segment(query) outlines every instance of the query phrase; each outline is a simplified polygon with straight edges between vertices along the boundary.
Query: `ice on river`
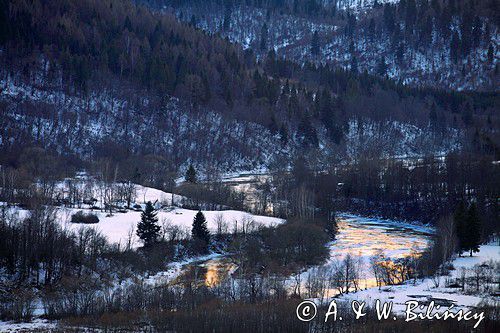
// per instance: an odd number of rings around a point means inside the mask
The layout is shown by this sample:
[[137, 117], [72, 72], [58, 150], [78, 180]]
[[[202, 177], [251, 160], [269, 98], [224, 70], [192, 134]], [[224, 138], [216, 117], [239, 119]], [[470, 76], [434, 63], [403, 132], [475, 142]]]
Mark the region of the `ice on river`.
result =
[[391, 258], [400, 258], [409, 255], [412, 250], [421, 251], [428, 247], [431, 236], [434, 232], [433, 228], [421, 225], [373, 218], [366, 218], [353, 215], [344, 214], [339, 216], [338, 223], [338, 233], [335, 241], [331, 243], [331, 257], [338, 259], [344, 257], [348, 252], [352, 255], [368, 258], [374, 255], [379, 251], [383, 251], [385, 255]]
[[[337, 221], [338, 227], [338, 232], [334, 241], [329, 244], [330, 252], [330, 256], [326, 263], [320, 266], [313, 267], [305, 272], [301, 273], [301, 280], [306, 283], [308, 276], [317, 272], [318, 268], [328, 271], [341, 261], [349, 254], [360, 263], [360, 287], [364, 289], [376, 286], [376, 282], [370, 267], [370, 258], [375, 255], [382, 253], [385, 257], [393, 259], [405, 257], [415, 253], [420, 253], [428, 247], [435, 229], [421, 224], [413, 224], [396, 221], [362, 217], [348, 214], [340, 214]], [[331, 296], [337, 292], [334, 289], [327, 292]]]

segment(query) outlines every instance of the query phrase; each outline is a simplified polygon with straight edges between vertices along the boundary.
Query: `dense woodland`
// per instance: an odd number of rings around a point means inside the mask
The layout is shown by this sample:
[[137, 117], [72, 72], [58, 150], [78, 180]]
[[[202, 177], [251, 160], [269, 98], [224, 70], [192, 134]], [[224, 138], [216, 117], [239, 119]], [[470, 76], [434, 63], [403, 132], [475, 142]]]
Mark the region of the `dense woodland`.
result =
[[495, 124], [497, 120], [493, 111], [496, 95], [462, 95], [424, 89], [416, 90], [381, 79], [323, 66], [299, 65], [283, 60], [271, 53], [265, 62], [257, 64], [251, 53], [214, 36], [209, 36], [187, 25], [178, 23], [173, 16], [155, 14], [143, 7], [137, 7], [127, 2], [107, 3], [87, 1], [76, 3], [57, 2], [28, 4], [24, 2], [4, 1], [2, 7], [3, 16], [0, 40], [4, 46], [1, 60], [10, 71], [2, 75], [22, 73], [31, 85], [42, 79], [44, 86], [62, 88], [82, 95], [103, 87], [112, 88], [118, 79], [120, 83], [127, 82], [155, 93], [174, 95], [189, 101], [193, 110], [204, 104], [219, 112], [244, 120], [248, 120], [267, 126], [271, 131], [286, 130], [298, 131], [300, 136], [308, 135], [308, 126], [312, 122], [313, 131], [318, 132], [324, 126], [335, 143], [341, 142], [343, 125], [353, 117], [366, 117], [377, 121], [390, 120], [401, 120], [425, 126], [431, 121], [437, 121], [448, 127], [473, 126], [477, 114], [477, 126], [482, 127], [487, 117]]
[[[486, 168], [494, 177], [496, 165], [490, 163], [498, 158], [498, 93], [463, 93], [426, 88], [412, 88], [388, 79], [326, 65], [300, 64], [282, 58], [272, 52], [258, 62], [251, 51], [177, 21], [174, 16], [151, 11], [146, 7], [120, 1], [99, 2], [90, 0], [78, 2], [6, 1], [1, 2], [1, 60], [3, 64], [2, 131], [1, 158], [5, 184], [24, 187], [36, 179], [55, 179], [71, 175], [75, 170], [86, 168], [116, 180], [132, 180], [170, 190], [173, 178], [181, 174], [189, 161], [195, 161], [207, 180], [217, 180], [224, 171], [244, 168], [251, 161], [251, 167], [262, 166], [290, 170], [301, 154], [312, 175], [338, 168], [335, 175], [344, 186], [341, 191], [347, 198], [360, 199], [368, 203], [376, 199], [384, 206], [398, 198], [406, 208], [417, 202], [425, 203], [429, 212], [435, 211], [434, 205], [446, 207], [450, 205], [436, 202], [451, 194], [443, 185], [433, 185], [421, 191], [415, 191], [415, 187], [423, 187], [422, 177], [431, 174], [431, 182], [442, 183], [441, 174], [453, 173], [457, 163], [492, 166]], [[405, 139], [405, 130], [393, 134], [387, 124], [412, 126], [421, 130], [420, 155], [451, 155], [452, 166], [426, 159], [421, 165], [428, 171], [417, 174], [421, 167], [404, 166], [402, 162], [385, 161], [388, 157], [400, 154], [411, 155], [410, 151], [390, 152], [383, 148]], [[473, 185], [475, 192], [492, 200], [496, 182]], [[469, 184], [475, 178], [468, 177], [467, 181], [461, 181], [452, 203], [463, 197], [470, 199]], [[409, 217], [436, 220], [420, 209], [415, 208], [419, 213]], [[404, 215], [411, 208], [393, 209], [392, 215]], [[13, 87], [25, 90], [25, 97], [15, 96]], [[409, 173], [416, 176], [415, 185], [407, 185]], [[456, 177], [447, 176], [448, 186], [455, 187]], [[451, 151], [458, 149], [465, 153], [454, 159]], [[362, 147], [353, 153], [347, 153], [356, 144]], [[428, 9], [438, 13], [439, 2]], [[420, 136], [409, 144], [419, 146]], [[443, 189], [443, 197], [436, 191], [435, 186]], [[299, 179], [294, 179], [298, 188], [303, 185]], [[368, 135], [368, 141], [361, 142], [362, 135]], [[392, 11], [395, 7], [385, 6], [384, 11]], [[451, 2], [442, 11], [450, 11]], [[170, 95], [181, 99], [174, 102]], [[397, 6], [411, 6], [405, 2]]]
[[252, 49], [256, 53], [262, 55], [273, 48], [278, 54], [302, 63], [308, 61], [333, 64], [340, 67], [382, 76], [386, 75], [412, 85], [471, 90], [495, 90], [498, 79], [498, 1], [412, 1], [367, 2], [369, 8], [358, 8], [351, 0], [352, 6], [345, 6], [338, 1], [207, 1], [145, 1], [151, 5], [164, 10], [172, 6], [180, 18], [207, 31], [225, 36]]

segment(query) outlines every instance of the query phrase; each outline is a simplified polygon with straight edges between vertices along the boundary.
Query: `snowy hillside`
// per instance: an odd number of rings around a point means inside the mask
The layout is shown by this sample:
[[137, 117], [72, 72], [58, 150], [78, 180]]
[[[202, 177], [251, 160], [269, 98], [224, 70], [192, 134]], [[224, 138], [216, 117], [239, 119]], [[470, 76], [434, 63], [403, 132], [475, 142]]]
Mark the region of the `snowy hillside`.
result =
[[287, 150], [277, 137], [261, 126], [249, 122], [226, 119], [219, 114], [211, 111], [192, 113], [189, 104], [174, 97], [166, 97], [166, 102], [158, 97], [147, 94], [110, 91], [96, 91], [86, 96], [68, 93], [61, 89], [55, 89], [44, 83], [28, 85], [9, 76], [0, 81], [0, 102], [8, 104], [6, 112], [1, 114], [3, 127], [0, 131], [0, 142], [12, 142], [15, 136], [22, 133], [32, 136], [34, 140], [47, 147], [71, 151], [82, 156], [89, 156], [107, 140], [120, 138], [120, 142], [129, 149], [142, 149], [155, 153], [162, 153], [169, 157], [175, 166], [186, 167], [188, 161], [205, 165], [207, 161], [223, 170], [247, 170], [259, 167], [267, 163], [273, 154]]
[[[202, 169], [216, 168], [226, 172], [236, 172], [266, 168], [276, 157], [289, 155], [301, 147], [297, 136], [292, 136], [286, 144], [268, 129], [254, 123], [229, 119], [209, 110], [193, 113], [188, 104], [174, 97], [168, 98], [167, 102], [160, 102], [158, 98], [138, 95], [127, 96], [127, 92], [101, 91], [92, 93], [84, 97], [37, 85], [27, 85], [10, 77], [0, 81], [0, 101], [8, 104], [6, 112], [1, 115], [3, 127], [0, 133], [0, 141], [13, 143], [14, 137], [31, 136], [36, 142], [60, 150], [68, 150], [83, 157], [90, 156], [106, 146], [109, 138], [119, 138], [129, 150], [141, 149], [168, 156], [178, 169], [185, 169], [189, 162], [199, 164]], [[376, 147], [376, 151], [386, 156], [422, 156], [429, 153], [440, 154], [459, 148], [463, 139], [458, 130], [448, 129], [437, 135], [429, 135], [433, 129], [396, 121], [378, 122], [360, 117], [350, 122], [345, 135], [345, 142], [342, 146], [343, 152], [332, 146], [324, 129], [318, 128], [322, 159], [328, 159], [332, 151], [352, 159]], [[366, 111], [374, 107], [376, 112], [383, 112], [386, 105], [366, 105]], [[44, 105], [37, 112], [33, 112], [37, 105]]]
[[[497, 62], [499, 58], [499, 30], [494, 20], [484, 17], [479, 27], [480, 33], [473, 32], [475, 36], [474, 46], [469, 54], [454, 61], [450, 44], [450, 37], [440, 32], [444, 20], [440, 17], [430, 18], [416, 30], [420, 37], [409, 37], [404, 34], [408, 29], [403, 21], [395, 21], [397, 33], [386, 32], [382, 20], [382, 4], [387, 3], [398, 3], [398, 1], [379, 1], [374, 11], [370, 11], [375, 1], [369, 0], [348, 0], [346, 1], [323, 1], [325, 7], [337, 2], [337, 8], [347, 10], [355, 13], [352, 20], [344, 16], [333, 18], [306, 17], [290, 13], [236, 4], [229, 13], [224, 7], [209, 3], [202, 5], [185, 5], [175, 8], [178, 18], [189, 22], [206, 31], [224, 36], [261, 56], [265, 56], [269, 50], [274, 50], [277, 55], [302, 63], [309, 61], [317, 63], [325, 63], [348, 69], [356, 67], [356, 71], [380, 75], [381, 59], [385, 61], [386, 70], [381, 74], [414, 86], [429, 86], [459, 90], [495, 90], [498, 77]], [[468, 16], [464, 18], [457, 16], [450, 19], [448, 31], [459, 33], [465, 24], [463, 20], [473, 20]], [[311, 47], [314, 32], [318, 32], [319, 54], [312, 54]], [[425, 35], [419, 30], [425, 30]]]

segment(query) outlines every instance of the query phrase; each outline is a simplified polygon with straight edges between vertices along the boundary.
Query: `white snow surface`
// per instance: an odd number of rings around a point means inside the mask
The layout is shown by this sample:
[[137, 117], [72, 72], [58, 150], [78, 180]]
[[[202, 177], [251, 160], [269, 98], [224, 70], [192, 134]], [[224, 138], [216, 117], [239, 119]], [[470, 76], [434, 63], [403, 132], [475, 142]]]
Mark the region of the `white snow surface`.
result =
[[[128, 210], [124, 213], [116, 211], [110, 216], [108, 212], [95, 209], [91, 210], [89, 205], [82, 205], [82, 208], [56, 207], [57, 221], [65, 228], [75, 231], [81, 228], [92, 228], [100, 232], [111, 243], [118, 243], [122, 248], [127, 245], [130, 238], [133, 249], [141, 245], [135, 231], [141, 217], [141, 211]], [[186, 235], [190, 234], [193, 220], [198, 211], [176, 207], [165, 209], [160, 208], [171, 204], [172, 194], [155, 188], [136, 185], [135, 201], [131, 205], [138, 204], [144, 207], [145, 202], [151, 201], [155, 206], [160, 227], [178, 227]], [[285, 222], [285, 220], [273, 217], [254, 215], [243, 211], [233, 210], [212, 211], [204, 210], [202, 212], [206, 218], [208, 230], [214, 233], [217, 229], [217, 219], [222, 218], [227, 232], [231, 232], [235, 229], [239, 231], [245, 228], [273, 227]], [[83, 224], [71, 223], [71, 216], [81, 210], [86, 214], [95, 214], [99, 219], [98, 224]], [[9, 213], [22, 219], [28, 216], [28, 211], [14, 207], [9, 207]], [[93, 194], [100, 203], [100, 192], [94, 188]], [[174, 200], [177, 204], [183, 197], [179, 195], [174, 195]], [[62, 182], [57, 186], [64, 191], [66, 182]]]
[[27, 322], [16, 323], [12, 321], [5, 321], [7, 322], [0, 321], [0, 332], [4, 333], [11, 332], [28, 332], [41, 331], [45, 331], [49, 332], [57, 326], [58, 323], [36, 318], [32, 322], [26, 323]]
[[[136, 227], [141, 218], [141, 212], [135, 211], [129, 211], [126, 213], [115, 213], [110, 217], [106, 213], [94, 211], [93, 213], [99, 217], [99, 223], [90, 225], [76, 224], [70, 222], [71, 216], [81, 209], [72, 208], [60, 208], [58, 214], [62, 225], [75, 231], [81, 228], [94, 228], [107, 238], [110, 243], [117, 243], [123, 246], [127, 243], [130, 234], [132, 237], [132, 246], [137, 247], [141, 245], [135, 234]], [[223, 211], [202, 211], [206, 218], [209, 231], [215, 232], [217, 227], [216, 218], [220, 214], [228, 226], [230, 231], [236, 227], [240, 230], [242, 222], [246, 222], [253, 220], [257, 226], [275, 226], [284, 222], [282, 219], [271, 217], [254, 215], [241, 211], [229, 210]], [[164, 211], [157, 211], [160, 226], [164, 222], [172, 226], [178, 226], [185, 232], [190, 233], [193, 220], [198, 211], [180, 208], [176, 208], [170, 212]]]
[[[132, 247], [136, 248], [141, 245], [136, 233], [137, 224], [141, 219], [141, 210], [123, 209], [126, 213], [115, 209], [111, 216], [108, 211], [103, 211], [103, 192], [95, 185], [99, 182], [83, 173], [75, 178], [65, 180], [56, 184], [56, 190], [63, 198], [68, 196], [69, 182], [81, 191], [86, 187], [90, 187], [89, 194], [97, 200], [96, 205], [99, 209], [91, 209], [90, 205], [82, 204], [78, 207], [55, 207], [57, 220], [63, 227], [76, 232], [81, 228], [92, 228], [100, 232], [111, 243], [119, 244], [121, 248], [127, 245], [130, 238]], [[198, 211], [172, 206], [172, 196], [175, 204], [179, 204], [186, 197], [157, 189], [136, 184], [131, 207], [138, 205], [143, 209], [148, 201], [152, 202], [156, 210], [159, 225], [163, 228], [177, 227], [181, 232], [179, 237], [190, 235], [193, 220]], [[260, 227], [272, 227], [284, 223], [284, 219], [266, 216], [254, 215], [243, 211], [233, 210], [201, 210], [207, 221], [207, 226], [210, 232], [215, 233], [218, 227], [217, 222], [222, 220], [224, 232], [242, 231], [250, 228], [254, 230]], [[71, 222], [71, 216], [80, 211], [86, 214], [95, 214], [99, 219], [98, 224], [83, 224]], [[16, 206], [9, 206], [5, 212], [22, 220], [28, 216], [29, 212]], [[113, 202], [120, 207], [125, 208], [125, 203], [119, 202]]]

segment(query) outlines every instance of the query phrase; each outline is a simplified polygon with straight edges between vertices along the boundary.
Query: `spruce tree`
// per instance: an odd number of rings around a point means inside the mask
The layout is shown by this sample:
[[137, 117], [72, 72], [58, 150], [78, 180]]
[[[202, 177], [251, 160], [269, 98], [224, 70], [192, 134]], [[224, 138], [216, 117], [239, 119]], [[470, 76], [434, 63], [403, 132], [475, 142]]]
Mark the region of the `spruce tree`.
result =
[[382, 76], [385, 76], [387, 73], [388, 66], [385, 61], [385, 57], [382, 56], [380, 59], [379, 63], [377, 65], [377, 73]]
[[288, 131], [286, 127], [282, 124], [279, 131], [280, 139], [283, 145], [286, 145], [288, 142]]
[[185, 181], [191, 183], [195, 183], [197, 182], [197, 178], [196, 171], [193, 166], [194, 165], [190, 164], [186, 172], [185, 177]]
[[461, 253], [466, 250], [467, 244], [466, 246], [467, 241], [466, 228], [465, 229], [466, 223], [466, 210], [464, 202], [460, 202], [454, 214], [455, 225], [456, 227], [456, 232], [459, 244], [458, 246], [459, 256], [461, 256]]
[[491, 63], [493, 62], [494, 56], [494, 51], [493, 46], [491, 43], [488, 48], [487, 54], [488, 62]]
[[7, 14], [9, 5], [8, 1], [4, 0], [0, 0], [0, 43], [4, 43], [8, 39], [9, 35], [9, 31], [8, 20]]
[[196, 241], [201, 244], [203, 252], [207, 252], [208, 245], [210, 240], [210, 234], [207, 227], [207, 222], [203, 213], [200, 210], [196, 215], [193, 221], [192, 228], [192, 238]]
[[229, 31], [231, 24], [231, 19], [232, 9], [230, 3], [227, 3], [225, 9], [224, 15], [223, 26], [224, 31]]
[[473, 252], [479, 252], [479, 247], [481, 240], [480, 221], [476, 206], [473, 202], [468, 211], [466, 219], [465, 232], [466, 242], [465, 246], [465, 250], [470, 252], [470, 256], [472, 256]]
[[398, 62], [399, 63], [403, 63], [404, 59], [405, 50], [405, 46], [403, 42], [400, 42], [397, 49], [396, 54], [396, 58]]
[[320, 44], [318, 32], [319, 31], [315, 31], [312, 38], [311, 45], [311, 53], [314, 55], [318, 55], [320, 51]]
[[197, 27], [197, 23], [196, 16], [193, 14], [191, 17], [190, 22], [189, 24], [193, 27]]
[[141, 215], [141, 220], [138, 224], [137, 229], [137, 234], [144, 243], [144, 247], [148, 247], [155, 243], [159, 236], [160, 228], [157, 224], [158, 220], [157, 215], [153, 206], [151, 202], [148, 201], [144, 210]]
[[431, 127], [435, 128], [437, 124], [438, 120], [437, 110], [436, 109], [436, 105], [434, 102], [431, 106], [431, 109], [429, 115], [429, 119]]
[[454, 32], [452, 36], [452, 38], [450, 42], [450, 46], [449, 50], [450, 54], [450, 59], [455, 63], [457, 63], [459, 59], [460, 44], [461, 44], [460, 38], [457, 33], [458, 32]]
[[267, 48], [268, 29], [266, 23], [264, 23], [261, 29], [260, 50], [266, 50]]
[[358, 71], [358, 64], [357, 57], [353, 55], [351, 61], [351, 70], [353, 73], [357, 73]]

